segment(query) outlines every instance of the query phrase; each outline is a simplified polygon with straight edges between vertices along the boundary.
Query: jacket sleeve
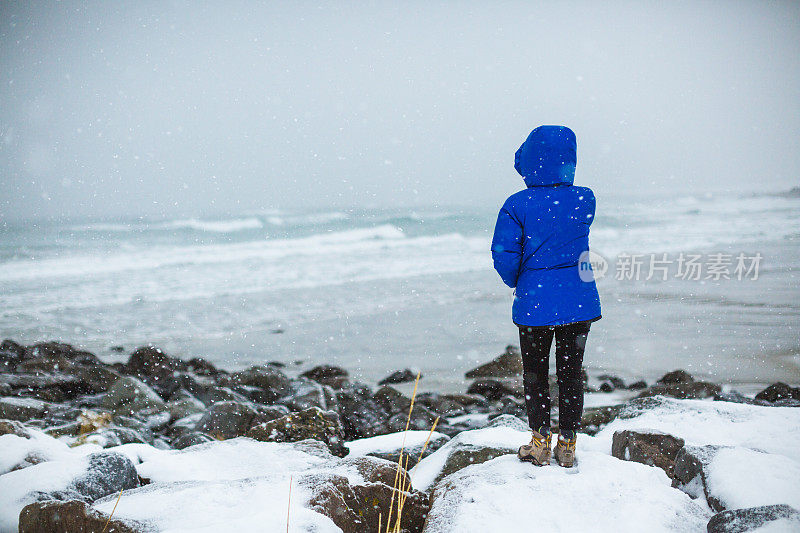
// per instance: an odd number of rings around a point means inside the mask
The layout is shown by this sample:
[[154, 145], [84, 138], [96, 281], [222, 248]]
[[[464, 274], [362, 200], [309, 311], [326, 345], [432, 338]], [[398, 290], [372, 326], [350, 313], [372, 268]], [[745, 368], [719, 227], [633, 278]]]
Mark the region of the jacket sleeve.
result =
[[494, 267], [506, 285], [512, 288], [516, 287], [521, 264], [523, 244], [523, 236], [522, 225], [514, 213], [510, 201], [506, 201], [499, 213], [494, 232], [492, 243], [492, 254]]

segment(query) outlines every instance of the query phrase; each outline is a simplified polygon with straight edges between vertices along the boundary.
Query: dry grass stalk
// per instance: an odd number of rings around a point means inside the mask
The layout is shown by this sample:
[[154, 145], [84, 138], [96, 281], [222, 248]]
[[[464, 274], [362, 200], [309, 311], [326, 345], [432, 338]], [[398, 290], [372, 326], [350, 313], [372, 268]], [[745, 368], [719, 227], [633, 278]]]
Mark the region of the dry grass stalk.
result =
[[290, 475], [290, 479], [288, 497], [287, 510], [287, 514], [286, 529], [287, 533], [289, 532], [290, 507], [291, 505], [291, 497], [292, 487], [293, 475]]
[[[385, 533], [398, 533], [401, 531], [400, 526], [402, 515], [402, 504], [406, 500], [403, 496], [407, 483], [407, 474], [408, 456], [404, 461], [405, 443], [415, 402], [419, 382], [421, 375], [419, 371], [416, 377], [403, 437], [394, 480], [389, 512], [387, 520]], [[393, 514], [396, 510], [396, 515], [393, 528], [391, 525]], [[397, 505], [395, 509], [395, 494], [397, 499]], [[403, 476], [401, 481], [401, 472]]]
[[105, 533], [113, 516], [118, 504], [122, 494], [123, 490], [120, 490], [120, 492], [111, 513], [108, 518], [106, 522], [102, 531], [102, 533]]

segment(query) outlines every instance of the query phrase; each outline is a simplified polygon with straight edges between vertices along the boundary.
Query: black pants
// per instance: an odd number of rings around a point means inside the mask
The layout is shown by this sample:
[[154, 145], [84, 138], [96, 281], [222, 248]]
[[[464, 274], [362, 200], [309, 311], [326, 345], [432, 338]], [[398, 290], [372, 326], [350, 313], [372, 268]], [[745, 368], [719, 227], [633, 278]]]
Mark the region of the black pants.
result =
[[579, 428], [583, 409], [583, 392], [582, 365], [585, 346], [590, 326], [588, 321], [546, 328], [531, 328], [519, 325], [521, 349], [524, 371], [523, 378], [527, 412], [530, 428], [537, 431], [543, 426], [550, 427], [550, 416], [551, 404], [549, 386], [549, 353], [554, 335], [556, 340], [556, 361], [559, 392], [559, 429], [575, 431]]

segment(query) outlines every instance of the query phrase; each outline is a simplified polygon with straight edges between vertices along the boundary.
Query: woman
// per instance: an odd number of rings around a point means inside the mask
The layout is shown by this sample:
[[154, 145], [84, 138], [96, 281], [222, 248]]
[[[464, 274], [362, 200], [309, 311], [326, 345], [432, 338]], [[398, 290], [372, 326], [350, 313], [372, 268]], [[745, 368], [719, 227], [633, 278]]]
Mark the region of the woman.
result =
[[576, 162], [576, 141], [574, 133], [565, 126], [541, 126], [534, 129], [516, 153], [515, 168], [524, 179], [527, 188], [509, 197], [498, 214], [492, 245], [494, 266], [504, 283], [515, 290], [512, 315], [514, 323], [519, 327], [524, 372], [523, 379], [527, 413], [532, 434], [531, 442], [519, 449], [518, 458], [539, 465], [550, 464], [551, 448], [549, 373], [549, 353], [554, 336], [556, 341], [556, 361], [559, 392], [559, 435], [554, 453], [556, 461], [563, 467], [574, 465], [576, 434], [582, 415], [583, 401], [582, 360], [590, 323], [601, 318], [599, 297], [588, 260], [588, 235], [595, 211], [595, 198], [591, 189], [573, 185]]

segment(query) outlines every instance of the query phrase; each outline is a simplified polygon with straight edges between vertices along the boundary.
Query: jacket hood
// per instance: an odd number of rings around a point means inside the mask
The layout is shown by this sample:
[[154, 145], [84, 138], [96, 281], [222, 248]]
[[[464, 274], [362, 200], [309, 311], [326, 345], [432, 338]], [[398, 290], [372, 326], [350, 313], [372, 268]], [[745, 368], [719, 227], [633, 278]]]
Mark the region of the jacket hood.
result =
[[563, 126], [544, 125], [533, 130], [515, 154], [515, 169], [523, 177], [527, 187], [550, 186], [561, 184], [573, 184], [577, 158], [576, 138], [573, 131], [567, 127]]

